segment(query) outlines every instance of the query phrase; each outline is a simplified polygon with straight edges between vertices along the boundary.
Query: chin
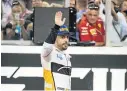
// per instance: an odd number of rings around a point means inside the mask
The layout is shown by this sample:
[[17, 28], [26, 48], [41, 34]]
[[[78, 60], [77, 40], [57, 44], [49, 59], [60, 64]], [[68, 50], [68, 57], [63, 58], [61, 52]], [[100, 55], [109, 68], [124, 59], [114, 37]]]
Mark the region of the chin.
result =
[[67, 50], [68, 47], [63, 47], [62, 50]]
[[95, 22], [90, 22], [90, 24], [95, 24]]
[[97, 22], [93, 20], [90, 20], [89, 23], [91, 24], [95, 24]]

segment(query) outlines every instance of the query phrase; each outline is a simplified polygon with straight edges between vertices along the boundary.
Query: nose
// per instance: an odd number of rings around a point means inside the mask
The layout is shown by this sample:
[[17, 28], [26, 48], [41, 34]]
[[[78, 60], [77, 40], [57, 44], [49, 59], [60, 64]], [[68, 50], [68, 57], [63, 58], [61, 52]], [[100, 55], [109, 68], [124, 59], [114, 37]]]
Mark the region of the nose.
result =
[[94, 19], [94, 15], [92, 15], [91, 18]]
[[69, 37], [67, 36], [65, 36], [64, 39], [67, 43], [69, 41]]

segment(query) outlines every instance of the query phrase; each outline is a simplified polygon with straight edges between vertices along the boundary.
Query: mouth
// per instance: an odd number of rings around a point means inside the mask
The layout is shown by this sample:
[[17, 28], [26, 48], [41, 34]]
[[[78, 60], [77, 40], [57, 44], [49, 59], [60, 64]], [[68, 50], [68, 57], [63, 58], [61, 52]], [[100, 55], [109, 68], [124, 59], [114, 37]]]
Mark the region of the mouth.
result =
[[68, 43], [64, 43], [63, 45], [67, 45], [68, 47]]
[[67, 48], [68, 46], [67, 42], [66, 44], [63, 44], [63, 48]]
[[62, 50], [66, 50], [68, 48], [68, 44], [63, 44]]

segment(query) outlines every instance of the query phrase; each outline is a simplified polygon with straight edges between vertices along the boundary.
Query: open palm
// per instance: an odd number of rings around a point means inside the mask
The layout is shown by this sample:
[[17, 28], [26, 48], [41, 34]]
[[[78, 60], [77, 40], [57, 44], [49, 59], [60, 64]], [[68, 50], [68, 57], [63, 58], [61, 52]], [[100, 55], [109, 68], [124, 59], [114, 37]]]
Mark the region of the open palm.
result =
[[65, 23], [65, 18], [62, 20], [63, 13], [61, 11], [57, 11], [59, 12], [56, 12], [55, 17], [55, 24], [61, 26]]

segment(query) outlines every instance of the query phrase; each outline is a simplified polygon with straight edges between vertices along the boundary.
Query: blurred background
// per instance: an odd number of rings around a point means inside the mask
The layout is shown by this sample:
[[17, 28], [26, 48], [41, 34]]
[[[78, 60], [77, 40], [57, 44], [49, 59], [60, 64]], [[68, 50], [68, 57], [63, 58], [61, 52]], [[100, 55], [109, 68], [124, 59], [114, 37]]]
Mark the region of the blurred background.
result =
[[73, 0], [2, 0], [1, 5], [1, 35], [2, 45], [6, 44], [23, 45], [42, 45], [46, 37], [50, 30], [50, 27], [53, 27], [54, 21], [54, 16], [55, 12], [60, 10], [62, 11], [65, 18], [67, 18], [65, 23], [68, 27], [70, 31], [71, 36], [70, 39], [70, 46], [126, 46], [127, 44], [127, 1], [125, 0]]

